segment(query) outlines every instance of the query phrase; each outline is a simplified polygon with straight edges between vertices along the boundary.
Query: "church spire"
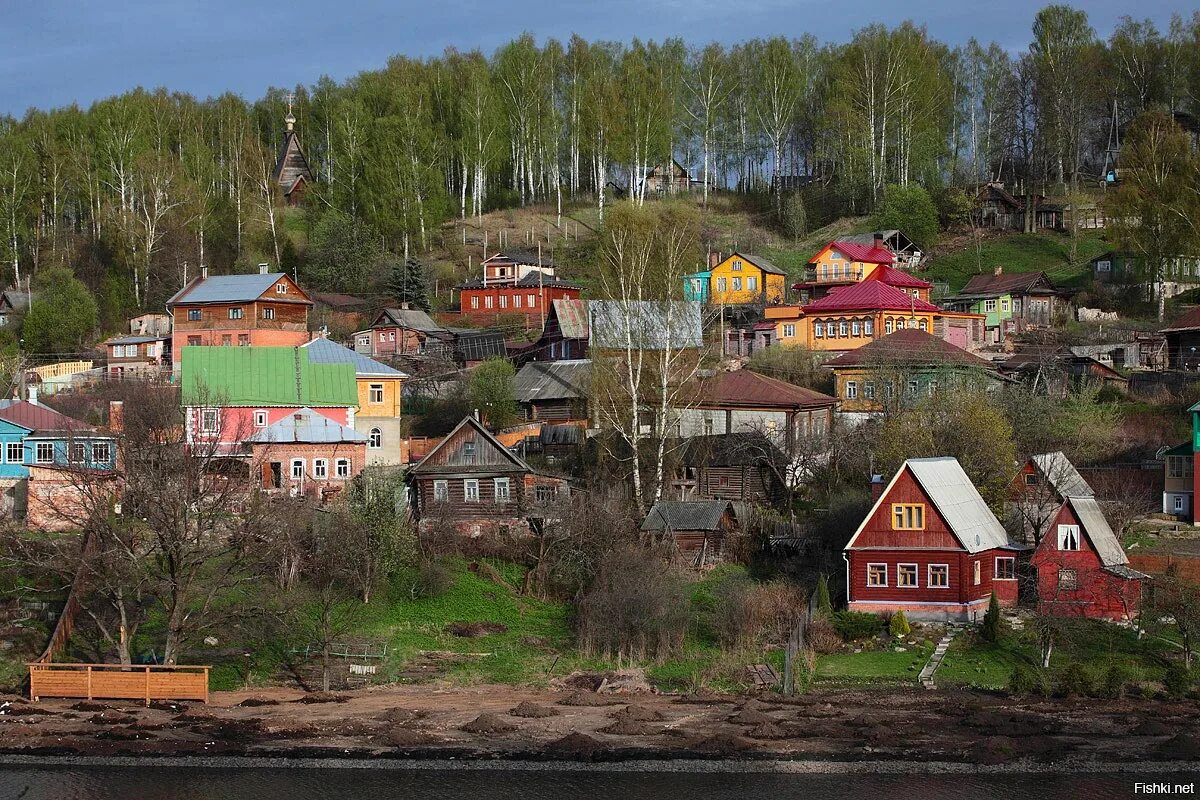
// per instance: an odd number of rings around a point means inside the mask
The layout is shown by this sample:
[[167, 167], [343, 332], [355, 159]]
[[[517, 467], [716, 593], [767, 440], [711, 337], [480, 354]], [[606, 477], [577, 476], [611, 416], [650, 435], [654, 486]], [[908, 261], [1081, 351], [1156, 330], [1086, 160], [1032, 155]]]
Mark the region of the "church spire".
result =
[[285, 121], [287, 131], [290, 132], [294, 130], [294, 125], [296, 121], [293, 111], [293, 105], [295, 98], [294, 92], [287, 95], [288, 112]]

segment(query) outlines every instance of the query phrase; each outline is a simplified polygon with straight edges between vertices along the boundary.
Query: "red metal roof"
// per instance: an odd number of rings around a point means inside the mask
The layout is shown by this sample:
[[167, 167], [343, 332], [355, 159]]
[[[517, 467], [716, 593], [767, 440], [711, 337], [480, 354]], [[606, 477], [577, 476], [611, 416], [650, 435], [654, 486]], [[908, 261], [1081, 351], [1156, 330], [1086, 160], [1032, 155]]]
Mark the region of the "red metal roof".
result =
[[703, 383], [699, 401], [702, 406], [726, 406], [796, 408], [822, 408], [835, 405], [838, 401], [834, 397], [803, 387], [743, 369], [719, 374]]
[[832, 247], [852, 260], [868, 263], [885, 264], [893, 264], [895, 260], [894, 254], [889, 250], [883, 247], [878, 247], [873, 244], [863, 244], [842, 240], [835, 240], [825, 247]]
[[905, 311], [940, 312], [939, 307], [880, 281], [865, 281], [836, 289], [826, 296], [803, 307], [805, 314], [842, 311], [889, 310]]
[[932, 284], [893, 267], [883, 264], [878, 267], [869, 274], [865, 280], [876, 280], [891, 286], [905, 288], [932, 289]]
[[0, 409], [0, 418], [29, 429], [35, 433], [95, 432], [95, 428], [58, 412], [46, 406], [25, 401], [11, 401]]
[[1200, 307], [1192, 309], [1169, 325], [1161, 329], [1161, 332], [1187, 331], [1200, 329]]

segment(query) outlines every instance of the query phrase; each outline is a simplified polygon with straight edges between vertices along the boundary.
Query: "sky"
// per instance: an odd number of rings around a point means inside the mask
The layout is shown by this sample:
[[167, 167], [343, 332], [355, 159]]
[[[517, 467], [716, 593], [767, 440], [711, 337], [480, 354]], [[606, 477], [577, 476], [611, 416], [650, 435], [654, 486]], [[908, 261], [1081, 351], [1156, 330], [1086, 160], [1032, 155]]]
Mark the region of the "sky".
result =
[[[187, 92], [202, 98], [232, 91], [254, 100], [272, 86], [312, 85], [323, 74], [342, 81], [362, 71], [382, 67], [390, 55], [434, 56], [448, 47], [489, 51], [528, 30], [539, 38], [567, 39], [574, 32], [590, 40], [662, 39], [677, 36], [697, 45], [716, 40], [725, 43], [780, 34], [795, 38], [809, 32], [822, 41], [846, 42], [855, 30], [877, 21], [893, 25], [906, 18], [926, 26], [934, 38], [957, 45], [972, 37], [998, 43], [1016, 53], [1027, 45], [1033, 15], [1049, 0], [902, 0], [549, 0], [279, 0], [273, 3], [239, 0], [0, 0], [0, 114], [22, 115], [29, 107], [48, 108], [77, 103], [81, 106], [141, 86]], [[1191, 15], [1189, 0], [1074, 0], [1075, 7], [1085, 7], [1097, 32], [1106, 38], [1122, 15], [1153, 19], [1164, 32], [1173, 11]]]

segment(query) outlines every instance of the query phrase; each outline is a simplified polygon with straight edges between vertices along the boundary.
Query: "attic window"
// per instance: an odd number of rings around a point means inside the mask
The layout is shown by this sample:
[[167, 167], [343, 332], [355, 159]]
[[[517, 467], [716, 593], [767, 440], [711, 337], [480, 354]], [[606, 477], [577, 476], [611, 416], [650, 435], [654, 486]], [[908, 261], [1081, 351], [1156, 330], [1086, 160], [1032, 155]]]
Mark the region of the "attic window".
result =
[[287, 294], [288, 287], [286, 283], [281, 282], [276, 284], [275, 289], [276, 293], [282, 295]]
[[924, 504], [905, 504], [897, 503], [892, 505], [893, 530], [924, 530]]
[[469, 440], [463, 443], [463, 454], [467, 457], [474, 457], [476, 453], [476, 444], [474, 440]]
[[1080, 548], [1080, 527], [1077, 525], [1058, 525], [1058, 549], [1061, 551], [1078, 551]]
[[735, 260], [732, 267], [733, 271], [742, 271], [743, 267], [743, 262], [740, 260]]
[[1040, 481], [1038, 474], [1029, 473], [1025, 475], [1025, 484], [1028, 486], [1034, 486], [1039, 485]]

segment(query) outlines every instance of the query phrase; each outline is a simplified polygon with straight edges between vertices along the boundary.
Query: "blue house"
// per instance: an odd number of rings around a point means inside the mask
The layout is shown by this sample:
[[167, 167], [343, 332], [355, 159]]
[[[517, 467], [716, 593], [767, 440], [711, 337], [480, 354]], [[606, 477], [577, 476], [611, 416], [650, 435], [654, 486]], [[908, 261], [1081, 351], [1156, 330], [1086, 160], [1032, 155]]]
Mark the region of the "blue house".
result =
[[683, 276], [683, 293], [684, 299], [690, 301], [707, 302], [709, 298], [709, 290], [711, 275], [711, 271], [700, 271]]

